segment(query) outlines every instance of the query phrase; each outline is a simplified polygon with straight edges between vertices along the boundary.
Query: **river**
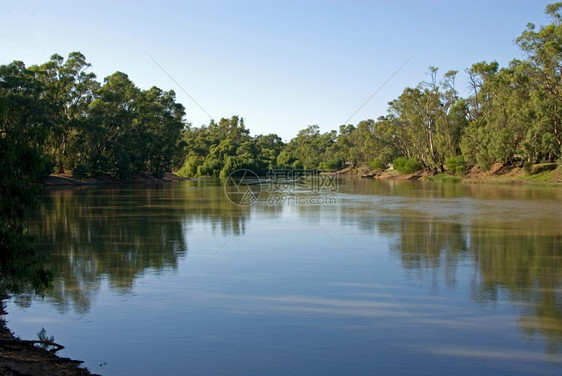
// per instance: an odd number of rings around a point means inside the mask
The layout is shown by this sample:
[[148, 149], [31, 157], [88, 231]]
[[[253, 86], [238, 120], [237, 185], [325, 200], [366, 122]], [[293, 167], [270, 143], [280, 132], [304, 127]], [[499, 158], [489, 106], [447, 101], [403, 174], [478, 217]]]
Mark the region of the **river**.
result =
[[142, 187], [74, 189], [46, 192], [30, 227], [56, 276], [53, 287], [42, 298], [25, 293], [14, 297], [7, 303], [7, 325], [20, 337], [34, 340], [42, 327], [66, 348], [58, 354], [81, 360], [93, 372], [105, 375], [492, 375], [560, 375], [562, 371], [562, 188], [553, 186], [495, 186], [344, 178], [321, 185], [299, 182], [252, 184], [253, 196], [233, 196], [233, 186], [205, 179]]

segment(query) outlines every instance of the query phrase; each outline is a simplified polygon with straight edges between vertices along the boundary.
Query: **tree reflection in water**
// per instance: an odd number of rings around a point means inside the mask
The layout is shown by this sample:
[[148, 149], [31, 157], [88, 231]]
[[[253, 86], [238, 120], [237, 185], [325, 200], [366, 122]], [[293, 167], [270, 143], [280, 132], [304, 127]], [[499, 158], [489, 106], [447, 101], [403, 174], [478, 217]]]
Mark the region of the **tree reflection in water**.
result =
[[[420, 278], [431, 281], [432, 290], [444, 286], [453, 290], [457, 282], [456, 274], [459, 263], [473, 262], [474, 272], [471, 284], [472, 300], [482, 304], [494, 304], [504, 295], [514, 306], [519, 307], [521, 314], [518, 324], [528, 339], [539, 338], [544, 341], [546, 354], [562, 355], [562, 231], [558, 206], [549, 207], [548, 202], [557, 203], [562, 201], [562, 191], [557, 187], [506, 187], [487, 185], [442, 184], [399, 182], [394, 181], [373, 183], [358, 179], [354, 184], [353, 190], [369, 195], [378, 195], [383, 198], [372, 208], [340, 206], [342, 223], [350, 222], [361, 228], [392, 238], [392, 249], [399, 257], [404, 268], [420, 274]], [[463, 202], [467, 197], [476, 201]], [[542, 203], [535, 208], [533, 202]]]
[[[47, 295], [60, 312], [64, 312], [71, 308], [80, 313], [87, 313], [105, 278], [110, 288], [120, 293], [127, 293], [131, 291], [136, 278], [148, 269], [156, 271], [175, 270], [181, 257], [187, 256], [188, 248], [187, 237], [193, 223], [208, 223], [212, 230], [225, 235], [243, 235], [248, 208], [234, 206], [224, 199], [222, 191], [194, 182], [191, 186], [187, 186], [177, 193], [178, 186], [158, 186], [147, 189], [94, 189], [54, 191], [46, 195], [35, 221], [31, 224], [31, 231], [39, 236], [38, 247], [50, 257], [50, 268], [55, 274], [53, 286]], [[22, 307], [30, 303], [30, 298], [23, 295], [16, 300]]]
[[[356, 180], [342, 187], [337, 206], [311, 206], [291, 208], [262, 205], [258, 208], [234, 206], [224, 196], [224, 191], [218, 183], [198, 181], [140, 189], [133, 188], [68, 190], [48, 193], [31, 227], [31, 232], [39, 235], [39, 246], [51, 258], [51, 268], [55, 274], [54, 286], [46, 296], [62, 313], [72, 309], [80, 313], [87, 313], [104, 280], [114, 292], [130, 293], [137, 278], [148, 270], [159, 272], [177, 269], [180, 259], [188, 254], [188, 236], [202, 224], [208, 225], [212, 232], [225, 236], [243, 236], [250, 216], [264, 222], [277, 217], [287, 210], [313, 222], [321, 218], [336, 218], [342, 226], [353, 226], [363, 232], [376, 233], [391, 239], [391, 252], [397, 255], [403, 268], [430, 282], [434, 293], [438, 288], [456, 289], [459, 265], [473, 265], [474, 271], [470, 286], [472, 301], [486, 305], [507, 299], [522, 312], [518, 324], [526, 337], [544, 339], [547, 354], [562, 354], [562, 231], [548, 209], [548, 201], [557, 202], [562, 199], [559, 190], [531, 190], [469, 185], [441, 185], [362, 181]], [[19, 295], [15, 300], [21, 307], [31, 304], [31, 295]], [[546, 200], [540, 209], [533, 209], [534, 203]]]

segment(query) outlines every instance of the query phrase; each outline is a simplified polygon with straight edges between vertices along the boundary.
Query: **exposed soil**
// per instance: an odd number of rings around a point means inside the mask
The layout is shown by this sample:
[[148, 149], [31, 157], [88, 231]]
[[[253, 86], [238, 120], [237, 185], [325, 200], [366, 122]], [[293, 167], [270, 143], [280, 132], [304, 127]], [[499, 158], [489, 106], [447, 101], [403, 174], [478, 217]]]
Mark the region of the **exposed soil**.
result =
[[[549, 164], [533, 165], [531, 174], [527, 173], [523, 168], [507, 166], [500, 163], [496, 163], [487, 171], [481, 171], [476, 165], [462, 178], [462, 182], [471, 183], [515, 184], [532, 184], [536, 183], [545, 184], [558, 184], [562, 183], [562, 166], [557, 167], [553, 164]], [[362, 178], [383, 179], [408, 180], [423, 180], [432, 176], [430, 173], [421, 171], [413, 174], [404, 174], [394, 170], [381, 171], [362, 168], [355, 169], [349, 168], [336, 172], [337, 174], [346, 175], [357, 175]]]
[[93, 375], [87, 369], [80, 367], [83, 362], [57, 356], [55, 353], [36, 346], [38, 341], [24, 340], [17, 338], [13, 334], [6, 326], [6, 321], [2, 318], [6, 313], [4, 309], [4, 297], [0, 297], [0, 337], [0, 376], [42, 376], [46, 375], [55, 376], [84, 376]]
[[535, 183], [548, 184], [557, 184], [562, 183], [562, 167], [544, 169], [542, 170], [533, 165], [531, 174], [527, 173], [523, 168], [515, 167], [509, 167], [498, 163], [493, 165], [489, 171], [482, 171], [476, 166], [471, 169], [468, 174], [463, 177], [462, 181], [470, 183], [486, 183], [509, 184], [531, 184]]

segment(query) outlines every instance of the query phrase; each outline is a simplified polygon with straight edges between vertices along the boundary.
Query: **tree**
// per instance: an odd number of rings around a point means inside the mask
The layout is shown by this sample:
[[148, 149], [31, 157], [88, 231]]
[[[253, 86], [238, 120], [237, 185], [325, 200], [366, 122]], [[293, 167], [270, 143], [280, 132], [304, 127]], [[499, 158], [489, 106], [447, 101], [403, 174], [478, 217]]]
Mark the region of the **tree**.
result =
[[186, 157], [182, 166], [177, 173], [182, 176], [205, 176], [226, 177], [237, 169], [250, 169], [259, 174], [263, 174], [274, 164], [283, 145], [280, 138], [276, 135], [259, 136], [252, 138], [245, 126], [243, 118], [233, 116], [229, 119], [223, 118], [217, 123], [212, 120], [209, 125], [198, 128], [187, 127], [183, 132], [184, 153]]
[[0, 293], [11, 292], [19, 292], [29, 287], [33, 288], [36, 292], [42, 292], [52, 280], [52, 275], [45, 267], [43, 261], [32, 247], [32, 239], [27, 233], [27, 221], [30, 212], [35, 205], [40, 188], [40, 180], [43, 174], [45, 164], [42, 154], [49, 127], [46, 102], [42, 96], [43, 86], [23, 63], [17, 61], [5, 66], [0, 66], [0, 238]]
[[165, 92], [155, 86], [150, 89], [140, 92], [138, 99], [138, 109], [134, 121], [136, 129], [136, 144], [130, 145], [132, 154], [137, 156], [137, 161], [134, 172], [146, 172], [156, 175], [160, 175], [172, 169], [172, 163], [175, 154], [179, 152], [179, 139], [184, 126], [183, 119], [185, 112], [183, 105], [176, 103], [174, 91]]
[[87, 156], [87, 162], [95, 175], [104, 174], [121, 178], [127, 178], [138, 172], [136, 162], [140, 159], [137, 148], [130, 146], [138, 143], [143, 129], [136, 120], [140, 91], [128, 77], [125, 73], [117, 72], [104, 79], [104, 85], [97, 91], [97, 96], [90, 105], [89, 125], [86, 134], [83, 153]]
[[336, 132], [333, 131], [321, 134], [318, 125], [312, 125], [298, 132], [297, 136], [288, 143], [286, 150], [289, 156], [288, 160], [293, 159], [292, 167], [297, 168], [301, 167], [305, 169], [315, 169], [319, 168], [321, 162], [326, 161], [328, 156], [326, 153], [333, 146], [336, 141]]
[[431, 171], [443, 172], [445, 158], [458, 154], [458, 146], [461, 135], [467, 123], [467, 105], [460, 100], [454, 86], [455, 71], [447, 72], [441, 82], [437, 81], [437, 68], [430, 67], [430, 81], [420, 84], [415, 88], [406, 88], [399, 98], [389, 103], [390, 121], [394, 123], [395, 131], [394, 137], [398, 138], [397, 145], [405, 157], [418, 159], [425, 168]]
[[85, 120], [88, 115], [88, 107], [94, 98], [96, 91], [99, 87], [95, 74], [88, 71], [91, 66], [80, 52], [71, 52], [66, 61], [58, 54], [53, 54], [48, 62], [39, 66], [33, 66], [29, 69], [35, 74], [35, 78], [43, 84], [43, 92], [47, 105], [47, 114], [51, 127], [46, 151], [56, 172], [63, 172], [68, 169], [72, 171], [76, 166], [76, 151], [79, 147], [80, 139], [77, 134], [83, 131]]
[[562, 16], [561, 12], [562, 2], [547, 5], [546, 12], [552, 19], [552, 23], [537, 30], [534, 24], [529, 23], [526, 30], [515, 40], [519, 47], [527, 54], [528, 62], [534, 69], [530, 69], [532, 83], [535, 93], [533, 100], [533, 105], [538, 116], [538, 120], [541, 124], [534, 132], [542, 134], [541, 148], [544, 158], [551, 161], [560, 156], [560, 152], [562, 144]]

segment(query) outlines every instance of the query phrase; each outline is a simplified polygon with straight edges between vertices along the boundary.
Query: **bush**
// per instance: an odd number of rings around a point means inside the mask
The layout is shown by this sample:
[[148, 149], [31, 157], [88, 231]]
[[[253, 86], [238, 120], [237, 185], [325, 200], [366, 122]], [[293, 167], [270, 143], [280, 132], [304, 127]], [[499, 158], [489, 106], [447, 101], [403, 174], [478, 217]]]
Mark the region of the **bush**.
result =
[[380, 159], [376, 159], [368, 163], [369, 168], [376, 170], [385, 170], [387, 166], [387, 164], [383, 161]]
[[452, 174], [462, 176], [466, 174], [466, 164], [464, 160], [463, 156], [458, 156], [454, 157], [451, 157], [446, 159], [445, 164], [446, 162], [447, 171]]
[[130, 169], [131, 159], [130, 154], [126, 152], [122, 152], [119, 157], [117, 164], [117, 177], [121, 179], [126, 179], [131, 177], [132, 176], [131, 167]]
[[185, 177], [192, 177], [196, 176], [198, 168], [202, 163], [202, 162], [198, 157], [194, 156], [187, 157], [181, 168], [176, 172], [178, 176]]
[[532, 169], [533, 163], [531, 162], [525, 162], [523, 166], [524, 171], [529, 175], [533, 174], [532, 173]]
[[304, 167], [303, 163], [299, 160], [297, 160], [293, 162], [291, 166], [292, 169], [303, 169]]
[[72, 171], [72, 177], [78, 179], [88, 177], [90, 174], [90, 169], [88, 165], [81, 163], [79, 163]]
[[394, 168], [398, 171], [402, 173], [409, 174], [416, 172], [422, 169], [422, 166], [420, 162], [413, 158], [397, 157], [393, 162]]
[[318, 167], [321, 170], [337, 170], [339, 169], [343, 166], [343, 162], [339, 159], [333, 159], [320, 163]]

